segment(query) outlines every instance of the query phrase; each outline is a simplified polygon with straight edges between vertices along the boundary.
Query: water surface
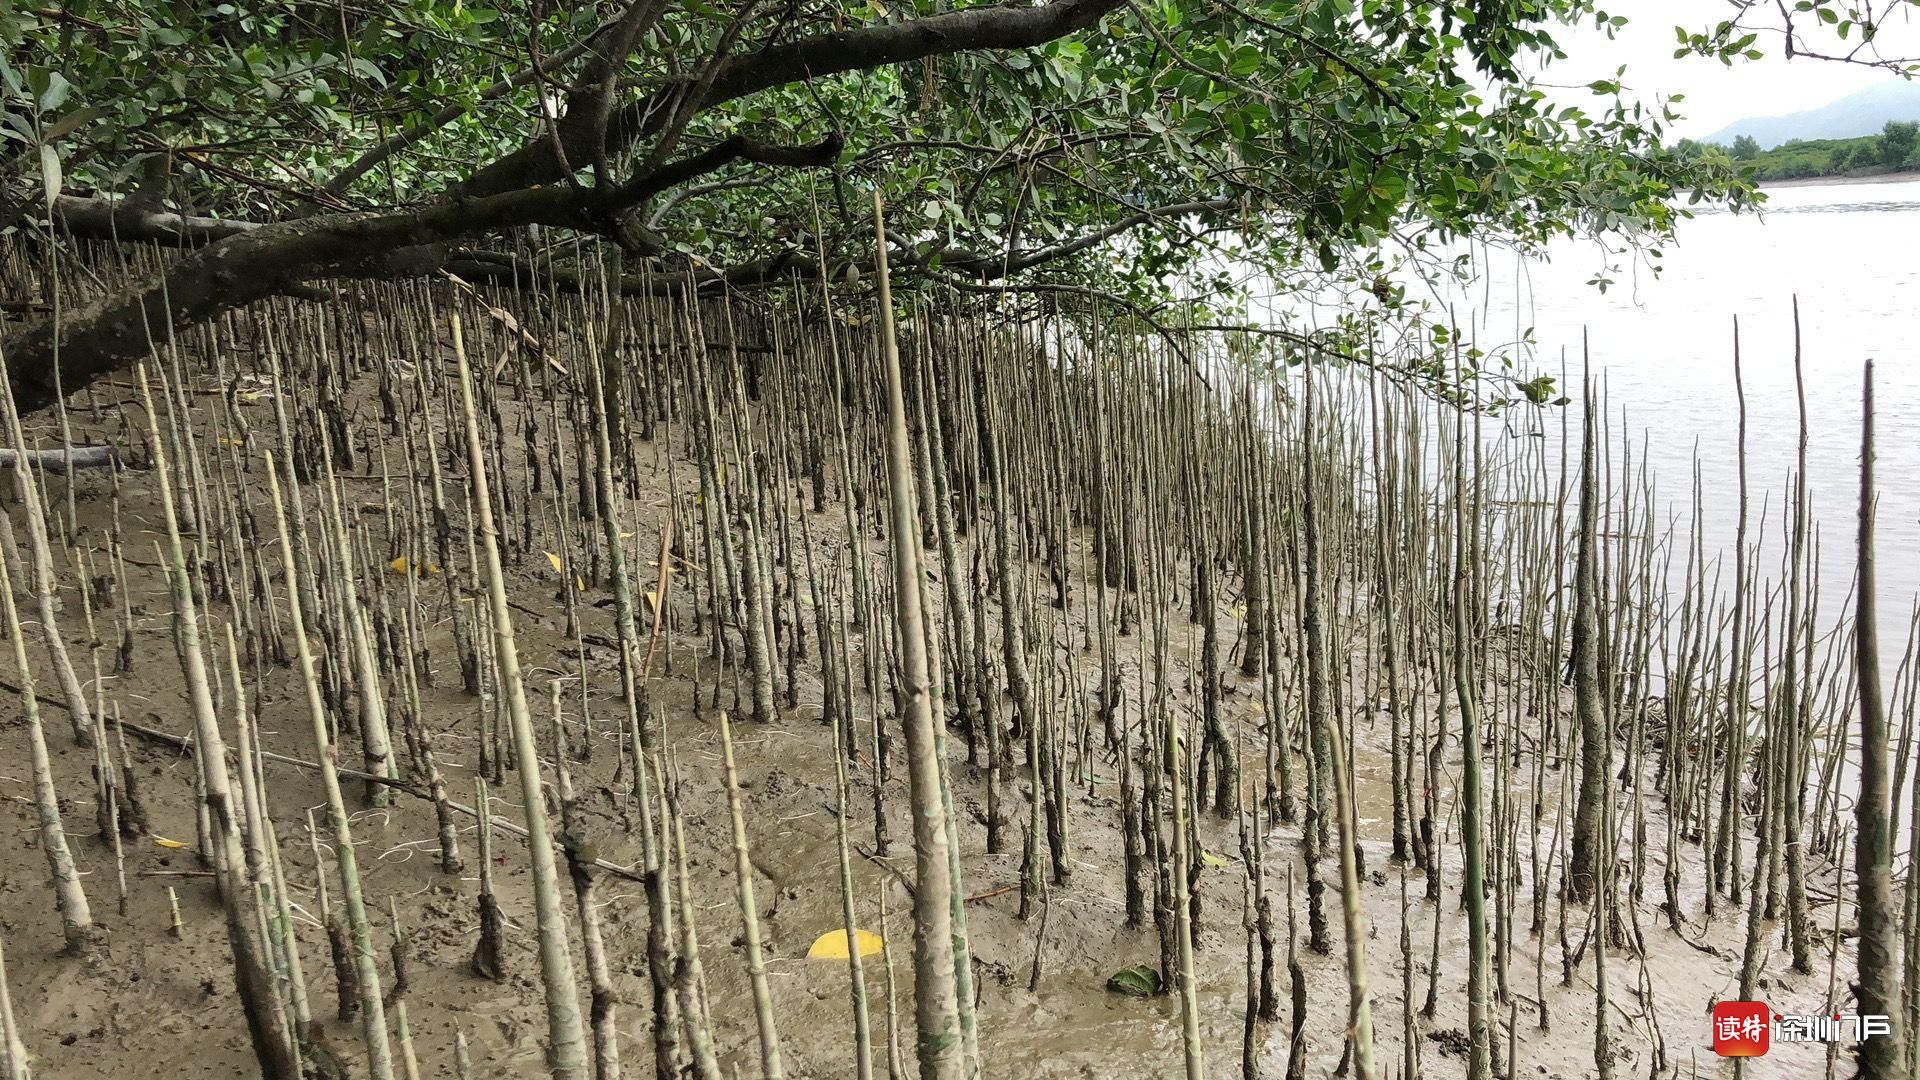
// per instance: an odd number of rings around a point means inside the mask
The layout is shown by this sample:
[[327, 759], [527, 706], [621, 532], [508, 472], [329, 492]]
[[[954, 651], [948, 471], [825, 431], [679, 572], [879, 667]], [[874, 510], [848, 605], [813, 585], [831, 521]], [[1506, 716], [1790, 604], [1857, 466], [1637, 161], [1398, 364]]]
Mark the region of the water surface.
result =
[[[1469, 288], [1433, 296], [1484, 342], [1510, 342], [1532, 331], [1534, 368], [1556, 373], [1565, 357], [1576, 402], [1583, 334], [1617, 430], [1631, 432], [1657, 477], [1662, 507], [1685, 519], [1696, 459], [1701, 473], [1706, 549], [1730, 558], [1738, 515], [1739, 406], [1733, 360], [1737, 322], [1746, 407], [1750, 521], [1763, 579], [1780, 580], [1781, 517], [1797, 450], [1799, 408], [1794, 385], [1794, 306], [1797, 299], [1808, 422], [1808, 489], [1818, 532], [1823, 624], [1846, 603], [1854, 574], [1863, 363], [1875, 361], [1878, 479], [1877, 564], [1881, 646], [1889, 666], [1903, 647], [1920, 580], [1920, 307], [1920, 180], [1900, 182], [1772, 188], [1759, 215], [1707, 210], [1679, 226], [1677, 240], [1664, 248], [1658, 273], [1588, 241], [1561, 241], [1543, 259], [1482, 251], [1482, 273]], [[1526, 410], [1507, 419], [1511, 431], [1545, 430], [1550, 458], [1556, 458], [1560, 419], [1552, 410]], [[1614, 280], [1604, 291], [1591, 282], [1602, 275]]]

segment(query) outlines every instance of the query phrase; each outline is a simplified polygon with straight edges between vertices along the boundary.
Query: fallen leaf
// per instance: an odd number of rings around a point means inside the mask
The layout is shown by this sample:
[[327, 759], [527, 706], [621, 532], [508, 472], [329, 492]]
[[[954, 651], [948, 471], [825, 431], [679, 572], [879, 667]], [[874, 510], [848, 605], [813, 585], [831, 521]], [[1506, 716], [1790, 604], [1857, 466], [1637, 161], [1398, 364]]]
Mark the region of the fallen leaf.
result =
[[[838, 928], [821, 935], [811, 945], [806, 955], [808, 959], [824, 959], [845, 960], [849, 958], [847, 936], [845, 928]], [[862, 929], [856, 929], [854, 933], [862, 957], [871, 956], [883, 951], [884, 940], [879, 934]]]
[[1149, 965], [1141, 964], [1121, 970], [1110, 976], [1106, 984], [1107, 990], [1129, 996], [1149, 997], [1158, 993], [1163, 983], [1158, 970]]
[[157, 845], [164, 848], [178, 850], [188, 849], [191, 845], [155, 834], [151, 837]]
[[550, 551], [543, 552], [557, 574], [563, 574], [564, 570], [563, 563], [559, 555]]

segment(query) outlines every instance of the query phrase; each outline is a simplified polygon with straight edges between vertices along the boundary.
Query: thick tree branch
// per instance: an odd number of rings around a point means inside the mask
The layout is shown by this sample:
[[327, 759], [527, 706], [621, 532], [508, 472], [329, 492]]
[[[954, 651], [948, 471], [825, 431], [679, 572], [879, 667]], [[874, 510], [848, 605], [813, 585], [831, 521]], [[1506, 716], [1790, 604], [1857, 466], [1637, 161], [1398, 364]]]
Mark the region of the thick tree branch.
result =
[[55, 226], [74, 236], [88, 239], [151, 242], [182, 246], [202, 245], [262, 227], [259, 222], [188, 215], [145, 208], [128, 201], [101, 197], [89, 198], [61, 195], [54, 205]]
[[[660, 134], [647, 157], [644, 171], [651, 172], [665, 162], [676, 149], [691, 122], [703, 107], [706, 95], [728, 60], [735, 44], [759, 5], [760, 0], [743, 0], [740, 9], [723, 29], [713, 52], [694, 79], [676, 84], [664, 92], [665, 96], [656, 95], [658, 108], [649, 107], [647, 115], [650, 120], [663, 118], [652, 128]], [[609, 134], [604, 124], [592, 133], [594, 138], [604, 141]]]
[[[396, 276], [430, 271], [440, 255], [430, 245], [484, 229], [573, 217], [569, 188], [541, 188], [403, 213], [360, 212], [329, 214], [236, 232], [174, 263], [141, 282], [103, 296], [65, 314], [60, 328], [62, 381], [68, 393], [148, 355], [154, 339], [163, 340], [167, 326], [185, 327], [283, 291], [304, 280], [325, 276]], [[45, 318], [20, 330], [7, 343], [5, 358], [19, 407], [31, 410], [55, 400], [53, 352], [55, 329]]]
[[613, 199], [621, 207], [642, 205], [661, 193], [742, 160], [765, 165], [784, 167], [824, 167], [837, 159], [844, 145], [837, 131], [819, 143], [800, 147], [788, 147], [764, 142], [741, 135], [730, 136], [706, 150], [672, 162], [623, 186]]
[[[1121, 5], [1123, 0], [1056, 0], [1039, 6], [1018, 2], [973, 8], [891, 24], [809, 36], [789, 43], [723, 60], [695, 104], [696, 111], [803, 80], [948, 54], [980, 50], [1030, 48], [1085, 29]], [[461, 189], [469, 195], [484, 195], [560, 180], [551, 152], [535, 140], [475, 173]], [[608, 153], [617, 152], [660, 130], [673, 110], [663, 107], [681, 88], [675, 85], [623, 108], [610, 120], [606, 136]], [[562, 135], [570, 161], [590, 149], [590, 133], [577, 130]]]
[[[335, 194], [344, 193], [360, 178], [396, 154], [421, 142], [468, 111], [472, 106], [465, 102], [456, 102], [445, 107], [425, 120], [394, 134], [362, 155], [324, 185], [322, 190]], [[635, 11], [650, 6], [649, 0], [640, 1], [577, 43], [548, 59], [546, 63], [549, 68], [564, 66], [593, 50], [607, 31], [627, 25]], [[533, 81], [539, 72], [529, 66], [483, 89], [476, 99], [481, 102], [497, 99]], [[619, 48], [622, 60], [632, 49], [631, 40]], [[612, 45], [605, 52], [612, 53]]]
[[594, 169], [596, 185], [606, 183], [609, 173], [605, 141], [606, 125], [618, 85], [618, 77], [627, 58], [661, 9], [659, 0], [635, 0], [613, 24], [603, 48], [597, 51], [577, 80], [569, 97], [568, 114], [577, 114], [586, 127], [590, 144], [589, 160]]
[[[1033, 47], [1091, 26], [1124, 0], [1057, 0], [1037, 5], [1014, 1], [884, 25], [823, 34], [720, 60], [693, 82], [694, 98], [679, 108], [667, 107], [690, 89], [680, 82], [623, 108], [605, 125], [570, 124], [561, 136], [561, 156], [540, 137], [476, 173], [445, 202], [403, 212], [342, 212], [251, 228], [236, 223], [78, 206], [82, 219], [139, 229], [175, 243], [214, 242], [146, 281], [67, 313], [62, 330], [63, 385], [70, 392], [149, 353], [153, 338], [167, 326], [186, 327], [321, 276], [410, 276], [437, 269], [446, 260], [448, 242], [491, 229], [536, 223], [608, 233], [621, 211], [738, 161], [790, 167], [830, 163], [842, 149], [837, 135], [811, 148], [778, 148], [736, 135], [702, 151], [646, 171], [611, 192], [555, 183], [569, 163], [629, 150], [643, 136], [659, 133], [675, 114], [690, 114], [768, 89], [818, 77], [960, 52]], [[21, 329], [7, 342], [6, 357], [19, 404], [30, 409], [53, 401], [53, 327], [45, 320]], [[715, 276], [720, 284], [745, 284], [790, 276], [799, 259], [785, 254]]]
[[[60, 332], [63, 388], [70, 393], [147, 355], [169, 325], [184, 328], [319, 277], [412, 277], [439, 269], [446, 259], [448, 242], [493, 229], [533, 224], [606, 232], [619, 213], [669, 188], [738, 161], [789, 167], [823, 165], [835, 159], [842, 148], [837, 135], [810, 147], [780, 147], [735, 135], [709, 149], [672, 163], [610, 192], [559, 185], [523, 189], [481, 198], [458, 198], [411, 211], [335, 213], [242, 229], [193, 253], [143, 281], [97, 299], [65, 315]], [[5, 358], [20, 408], [36, 408], [54, 401], [53, 325], [44, 319], [19, 331], [7, 344]]]

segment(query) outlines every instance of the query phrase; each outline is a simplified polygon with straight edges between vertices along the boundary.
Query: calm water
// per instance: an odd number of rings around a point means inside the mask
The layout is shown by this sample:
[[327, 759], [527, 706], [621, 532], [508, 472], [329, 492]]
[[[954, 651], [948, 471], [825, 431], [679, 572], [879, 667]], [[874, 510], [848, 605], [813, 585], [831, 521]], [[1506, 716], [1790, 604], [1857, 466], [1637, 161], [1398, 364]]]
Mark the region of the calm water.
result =
[[1578, 355], [1581, 331], [1588, 330], [1596, 370], [1604, 372], [1615, 415], [1646, 436], [1647, 455], [1668, 496], [1685, 501], [1696, 454], [1704, 484], [1706, 540], [1730, 548], [1737, 515], [1737, 405], [1732, 359], [1734, 320], [1739, 326], [1748, 419], [1747, 451], [1753, 510], [1764, 492], [1773, 496], [1769, 547], [1776, 550], [1787, 477], [1795, 466], [1798, 414], [1793, 377], [1793, 303], [1798, 297], [1809, 425], [1808, 487], [1821, 539], [1820, 579], [1825, 612], [1840, 606], [1854, 574], [1862, 364], [1875, 360], [1876, 439], [1880, 504], [1876, 523], [1882, 653], [1899, 653], [1920, 585], [1920, 302], [1920, 182], [1772, 189], [1763, 215], [1704, 214], [1684, 224], [1658, 278], [1621, 276], [1604, 294], [1586, 283], [1600, 263], [1590, 245], [1568, 245], [1547, 262], [1507, 260], [1489, 276], [1481, 306], [1487, 327], [1533, 324], [1542, 356]]
[[[1682, 224], [1657, 276], [1624, 265], [1587, 242], [1561, 244], [1544, 260], [1492, 253], [1471, 290], [1437, 299], [1454, 305], [1459, 321], [1475, 323], [1480, 341], [1509, 342], [1532, 326], [1539, 372], [1556, 372], [1565, 353], [1576, 398], [1582, 333], [1589, 337], [1596, 378], [1603, 378], [1616, 430], [1641, 435], [1664, 502], [1685, 518], [1696, 455], [1702, 475], [1706, 550], [1730, 557], [1737, 516], [1737, 404], [1733, 365], [1734, 322], [1738, 319], [1748, 418], [1747, 453], [1755, 538], [1764, 544], [1760, 573], [1779, 581], [1780, 522], [1796, 451], [1798, 414], [1793, 381], [1793, 303], [1798, 297], [1809, 424], [1809, 490], [1821, 546], [1822, 622], [1830, 625], [1854, 578], [1862, 363], [1875, 360], [1879, 506], [1877, 534], [1881, 646], [1889, 667], [1906, 643], [1909, 616], [1920, 592], [1920, 282], [1920, 181], [1771, 189], [1762, 215], [1709, 212]], [[1558, 413], [1535, 411], [1509, 419], [1513, 428], [1547, 430], [1550, 453], [1558, 447]], [[1605, 293], [1587, 282], [1611, 264], [1621, 267]], [[1758, 518], [1769, 497], [1767, 532], [1758, 535]]]

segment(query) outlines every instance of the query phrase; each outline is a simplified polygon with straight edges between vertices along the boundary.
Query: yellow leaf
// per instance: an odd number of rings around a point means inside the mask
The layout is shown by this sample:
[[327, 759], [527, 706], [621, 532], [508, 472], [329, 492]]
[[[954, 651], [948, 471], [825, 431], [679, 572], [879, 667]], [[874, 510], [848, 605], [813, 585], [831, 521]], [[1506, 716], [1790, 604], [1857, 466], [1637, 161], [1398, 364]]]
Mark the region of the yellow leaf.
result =
[[[404, 575], [413, 567], [407, 556], [403, 555], [392, 560], [389, 564], [390, 571]], [[440, 569], [437, 565], [429, 563], [423, 563], [417, 572], [426, 575], [436, 575], [440, 573]]]
[[650, 612], [658, 612], [658, 595], [656, 590], [647, 590], [645, 595], [649, 605]]
[[191, 845], [155, 834], [151, 837], [157, 845], [164, 848], [178, 850], [187, 849]]
[[559, 555], [549, 551], [543, 552], [557, 574], [564, 573], [563, 563]]
[[587, 585], [583, 577], [576, 575], [576, 584], [578, 592], [585, 592], [587, 589]]
[[[822, 935], [813, 942], [807, 954], [808, 959], [845, 960], [849, 958], [847, 939], [845, 928], [837, 928]], [[854, 933], [862, 957], [875, 955], [883, 950], [884, 940], [880, 935], [863, 929], [856, 929]]]

